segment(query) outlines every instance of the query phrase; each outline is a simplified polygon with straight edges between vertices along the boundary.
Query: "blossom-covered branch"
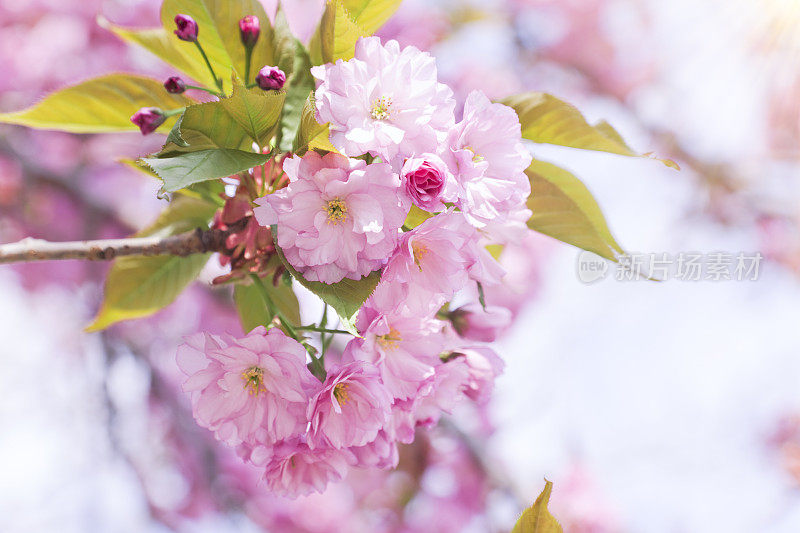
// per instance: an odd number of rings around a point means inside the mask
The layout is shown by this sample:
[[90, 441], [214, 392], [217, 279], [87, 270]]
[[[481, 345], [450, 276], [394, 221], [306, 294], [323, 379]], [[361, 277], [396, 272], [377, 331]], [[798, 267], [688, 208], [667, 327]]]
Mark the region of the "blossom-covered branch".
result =
[[17, 242], [0, 245], [0, 264], [35, 261], [77, 259], [99, 261], [112, 260], [118, 257], [136, 255], [152, 256], [157, 255], [168, 255], [185, 256], [195, 254], [223, 251], [228, 231], [216, 229], [203, 230], [199, 228], [193, 232], [167, 237], [152, 237], [65, 242], [51, 242], [39, 239], [27, 238]]

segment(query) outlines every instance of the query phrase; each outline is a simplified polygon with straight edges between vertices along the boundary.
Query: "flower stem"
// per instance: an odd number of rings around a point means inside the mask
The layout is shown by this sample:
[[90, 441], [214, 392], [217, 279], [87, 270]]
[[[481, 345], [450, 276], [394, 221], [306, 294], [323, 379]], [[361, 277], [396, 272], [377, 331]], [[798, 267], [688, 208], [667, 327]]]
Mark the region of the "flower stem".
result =
[[209, 70], [212, 75], [219, 90], [221, 94], [225, 94], [224, 93], [223, 85], [221, 79], [217, 77], [215, 72], [204, 50], [198, 41], [194, 41], [194, 43], [200, 52]]
[[190, 89], [203, 91], [218, 97], [224, 96], [220, 93], [216, 91], [203, 87], [191, 85], [186, 85], [186, 89]]
[[246, 58], [245, 77], [244, 81], [246, 86], [249, 82], [250, 78], [251, 64], [251, 60], [253, 48], [252, 46], [246, 46]]
[[186, 109], [185, 107], [181, 107], [176, 109], [164, 111], [163, 114], [166, 117], [170, 117], [176, 115], [182, 114], [185, 110]]
[[351, 335], [351, 333], [345, 330], [333, 329], [328, 329], [315, 326], [302, 326], [295, 328], [299, 331], [312, 331], [321, 333], [338, 334], [344, 334]]
[[299, 340], [297, 333], [290, 321], [288, 321], [275, 304], [265, 287], [260, 277], [255, 274], [251, 273], [249, 275], [272, 315], [277, 316], [280, 320], [282, 325], [285, 329], [287, 334], [296, 340]]

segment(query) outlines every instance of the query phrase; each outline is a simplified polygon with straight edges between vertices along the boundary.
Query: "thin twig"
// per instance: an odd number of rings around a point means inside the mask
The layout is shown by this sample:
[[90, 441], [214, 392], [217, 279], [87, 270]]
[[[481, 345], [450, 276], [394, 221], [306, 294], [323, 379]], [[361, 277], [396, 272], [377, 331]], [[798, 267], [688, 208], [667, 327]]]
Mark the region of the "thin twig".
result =
[[51, 242], [39, 239], [27, 238], [15, 243], [0, 245], [0, 264], [35, 261], [77, 259], [96, 261], [112, 260], [118, 257], [136, 255], [152, 256], [161, 255], [187, 256], [194, 254], [224, 251], [225, 241], [229, 232], [224, 230], [212, 229], [203, 230], [199, 228], [193, 232], [167, 237], [151, 237], [65, 242]]

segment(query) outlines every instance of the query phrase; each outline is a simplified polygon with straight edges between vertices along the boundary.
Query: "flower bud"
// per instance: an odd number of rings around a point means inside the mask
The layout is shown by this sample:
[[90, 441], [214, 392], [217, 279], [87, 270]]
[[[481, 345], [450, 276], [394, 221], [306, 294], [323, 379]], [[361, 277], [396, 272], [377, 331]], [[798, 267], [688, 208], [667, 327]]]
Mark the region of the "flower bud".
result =
[[177, 14], [174, 19], [174, 20], [178, 28], [173, 32], [178, 36], [179, 39], [190, 42], [196, 42], [198, 37], [198, 26], [195, 20], [190, 16], [183, 14]]
[[258, 40], [260, 33], [260, 22], [258, 17], [251, 15], [243, 17], [239, 22], [240, 34], [242, 43], [245, 47], [250, 48], [254, 46]]
[[264, 90], [278, 90], [282, 89], [285, 83], [286, 79], [285, 73], [277, 67], [269, 66], [264, 66], [259, 72], [256, 77], [256, 81], [259, 87]]
[[174, 94], [180, 94], [186, 91], [186, 85], [180, 77], [176, 76], [172, 76], [165, 81], [164, 86], [167, 92]]
[[145, 107], [136, 112], [131, 118], [131, 122], [139, 127], [143, 136], [154, 132], [160, 125], [164, 123], [167, 118], [161, 109], [153, 107]]
[[449, 317], [455, 330], [461, 337], [472, 340], [484, 342], [493, 342], [498, 337], [499, 333], [506, 329], [511, 323], [511, 312], [506, 308], [495, 306], [487, 306], [485, 312], [479, 304], [468, 304], [450, 312]]
[[400, 172], [404, 191], [414, 204], [421, 209], [431, 212], [444, 207], [441, 200], [447, 181], [448, 172], [445, 164], [439, 157], [433, 154], [423, 154], [422, 156], [407, 159]]

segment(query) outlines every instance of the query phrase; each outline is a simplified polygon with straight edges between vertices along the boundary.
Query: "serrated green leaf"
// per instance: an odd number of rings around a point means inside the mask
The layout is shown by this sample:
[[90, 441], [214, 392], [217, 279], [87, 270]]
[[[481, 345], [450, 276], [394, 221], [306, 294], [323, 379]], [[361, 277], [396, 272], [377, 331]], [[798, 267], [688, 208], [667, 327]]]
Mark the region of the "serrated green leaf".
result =
[[320, 24], [309, 45], [309, 49], [313, 64], [332, 63], [339, 59], [348, 60], [354, 56], [355, 46], [358, 39], [371, 33], [360, 27], [350, 15], [341, 0], [329, 0], [323, 13]]
[[[523, 137], [537, 143], [545, 143], [580, 149], [606, 152], [631, 157], [650, 157], [650, 154], [640, 154], [632, 150], [625, 142], [620, 134], [608, 122], [602, 121], [595, 126], [590, 125], [577, 108], [549, 94], [536, 92], [517, 94], [499, 101], [503, 104], [511, 107], [518, 113]], [[665, 159], [656, 159], [669, 167], [679, 169], [675, 162]]]
[[562, 528], [556, 519], [552, 516], [547, 508], [551, 494], [552, 488], [552, 482], [546, 480], [546, 485], [542, 492], [537, 498], [534, 504], [523, 512], [519, 519], [510, 533], [563, 533]]
[[293, 145], [301, 122], [302, 112], [307, 100], [315, 88], [315, 80], [310, 72], [311, 61], [307, 51], [299, 41], [295, 41], [295, 48], [293, 74], [287, 81], [286, 90], [286, 98], [281, 119], [280, 132], [280, 150], [289, 151], [293, 149]]
[[[184, 95], [176, 95], [165, 92], [161, 82], [147, 77], [129, 74], [112, 74], [92, 79], [50, 94], [37, 104], [22, 111], [0, 114], [0, 122], [27, 126], [32, 128], [57, 130], [75, 133], [100, 133], [126, 131], [138, 131], [138, 127], [130, 121], [132, 115], [142, 107], [158, 107], [165, 110], [180, 108], [195, 102]], [[174, 123], [175, 119], [170, 117], [162, 128], [168, 128]]]
[[285, 91], [265, 91], [259, 88], [247, 89], [239, 85], [234, 85], [232, 97], [222, 99], [218, 104], [222, 106], [259, 146], [266, 146], [272, 134], [273, 129], [280, 116], [286, 96]]
[[[120, 321], [148, 316], [170, 304], [200, 272], [211, 254], [196, 254], [185, 257], [169, 256], [137, 256], [121, 257], [114, 262], [105, 283], [103, 304], [94, 321], [87, 327], [87, 331], [98, 331]], [[168, 208], [164, 210], [155, 222], [135, 235], [139, 237], [176, 235], [200, 227], [205, 228], [218, 207], [205, 200], [178, 195]]]
[[600, 208], [592, 195], [582, 182], [571, 173], [555, 165], [542, 161], [534, 160], [526, 172], [530, 180], [532, 192], [526, 204], [533, 214], [527, 225], [534, 230], [564, 242], [592, 252], [609, 260], [617, 261], [617, 255], [625, 253], [611, 233]]
[[209, 149], [188, 153], [179, 153], [169, 157], [155, 157], [141, 159], [165, 182], [162, 188], [163, 192], [173, 192], [198, 182], [230, 176], [265, 163], [269, 160], [269, 155], [230, 149]]
[[232, 87], [227, 75], [233, 70], [241, 79], [245, 79], [245, 49], [241, 42], [238, 21], [246, 15], [256, 15], [261, 23], [261, 32], [259, 40], [253, 49], [251, 72], [257, 72], [263, 65], [275, 65], [274, 35], [267, 16], [259, 0], [165, 0], [162, 5], [161, 14], [162, 23], [174, 45], [195, 61], [204, 62], [194, 44], [181, 41], [171, 33], [175, 27], [174, 18], [176, 14], [188, 14], [197, 21], [199, 28], [198, 38], [218, 76], [222, 78], [226, 92]]
[[100, 15], [97, 21], [100, 26], [112, 32], [123, 40], [142, 47], [157, 57], [185, 74], [190, 78], [209, 87], [215, 87], [215, 82], [204, 62], [194, 46], [188, 46], [183, 42], [174, 38], [172, 32], [163, 28], [139, 29], [124, 28], [113, 24]]
[[[306, 280], [286, 259], [281, 249], [276, 245], [276, 250], [283, 264], [295, 279], [333, 308], [339, 315], [343, 328], [355, 335], [360, 335], [354, 325], [356, 315], [363, 304], [374, 291], [380, 280], [381, 271], [376, 271], [358, 280], [353, 280], [346, 278], [339, 282], [332, 284], [327, 284], [319, 282]], [[277, 227], [272, 225], [272, 232], [277, 243]]]
[[[252, 285], [237, 284], [234, 289], [234, 300], [244, 332], [248, 332], [260, 325], [268, 325], [274, 317], [270, 313], [257, 289]], [[283, 285], [275, 286], [270, 283], [264, 283], [265, 288], [269, 293], [273, 301], [285, 318], [297, 326], [301, 323], [298, 300], [291, 287]]]
[[316, 113], [315, 102], [313, 92], [308, 97], [301, 113], [300, 123], [298, 129], [293, 145], [293, 152], [298, 155], [303, 155], [310, 149], [317, 149], [329, 151], [336, 151], [336, 149], [331, 143], [329, 137], [329, 124], [319, 124], [315, 117]]
[[[295, 66], [296, 62], [295, 55], [298, 49], [296, 46], [297, 41], [292, 33], [281, 4], [276, 13], [273, 31], [274, 62], [285, 74], [289, 81], [295, 71]], [[253, 68], [256, 73], [260, 66], [257, 66]], [[300, 48], [306, 53], [301, 44]]]

